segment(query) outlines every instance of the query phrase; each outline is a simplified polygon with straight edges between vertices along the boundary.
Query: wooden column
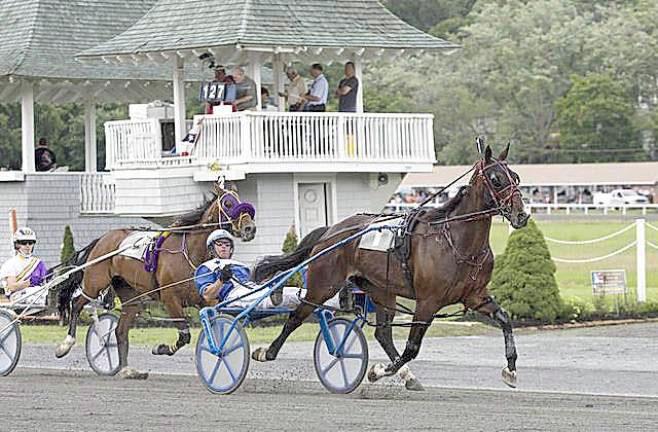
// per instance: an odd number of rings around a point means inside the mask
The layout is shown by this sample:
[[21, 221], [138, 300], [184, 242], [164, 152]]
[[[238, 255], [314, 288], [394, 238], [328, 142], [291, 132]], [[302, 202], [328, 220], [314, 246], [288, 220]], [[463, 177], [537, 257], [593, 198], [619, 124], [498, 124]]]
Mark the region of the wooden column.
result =
[[174, 101], [174, 116], [175, 138], [177, 147], [181, 143], [187, 132], [186, 129], [186, 107], [185, 100], [184, 77], [184, 61], [180, 56], [176, 55], [174, 61], [173, 83]]
[[84, 123], [85, 137], [85, 172], [97, 172], [97, 141], [96, 118], [96, 107], [94, 101], [87, 101], [85, 104]]
[[22, 155], [22, 171], [25, 173], [32, 173], [36, 171], [34, 154], [35, 150], [34, 123], [34, 87], [33, 83], [24, 80], [21, 85], [21, 113]]

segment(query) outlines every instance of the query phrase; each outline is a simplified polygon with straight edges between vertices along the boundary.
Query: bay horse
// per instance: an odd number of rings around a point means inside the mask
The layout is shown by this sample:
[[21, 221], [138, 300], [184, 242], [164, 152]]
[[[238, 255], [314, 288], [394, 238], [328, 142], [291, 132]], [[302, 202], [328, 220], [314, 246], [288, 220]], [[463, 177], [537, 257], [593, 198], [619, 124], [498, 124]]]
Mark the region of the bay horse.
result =
[[[508, 220], [515, 229], [525, 226], [529, 217], [525, 212], [519, 188], [519, 176], [510, 169], [506, 162], [510, 144], [497, 158], [493, 158], [491, 149], [488, 145], [474, 165], [469, 185], [461, 188], [458, 194], [441, 208], [429, 209], [421, 207], [409, 215], [403, 228], [408, 252], [404, 258], [397, 254], [360, 249], [356, 240], [312, 262], [308, 265], [306, 299], [290, 316], [279, 335], [268, 348], [259, 348], [251, 354], [256, 361], [274, 361], [288, 336], [301, 325], [317, 305], [321, 305], [350, 282], [371, 296], [376, 306], [376, 338], [390, 359], [390, 364], [374, 364], [367, 374], [371, 382], [398, 372], [409, 390], [422, 390], [422, 386], [413, 375], [406, 364], [418, 355], [424, 334], [440, 309], [460, 302], [465, 308], [479, 312], [495, 320], [501, 327], [504, 335], [507, 364], [502, 373], [504, 382], [511, 387], [516, 386], [516, 365], [517, 355], [509, 316], [490, 296], [487, 290], [495, 261], [488, 241], [493, 216], [499, 214]], [[255, 279], [261, 280], [294, 266], [316, 253], [364, 229], [377, 217], [358, 213], [330, 227], [316, 230], [303, 239], [298, 249], [287, 255], [265, 258], [255, 269]], [[400, 355], [393, 342], [391, 323], [396, 313], [396, 296], [416, 300], [416, 307], [404, 352]]]
[[[117, 255], [97, 263], [75, 274], [60, 286], [60, 311], [72, 306], [67, 336], [54, 353], [59, 359], [69, 353], [75, 342], [77, 322], [83, 306], [100, 295], [110, 285], [123, 303], [116, 333], [120, 364], [119, 376], [126, 378], [146, 378], [148, 374], [140, 373], [132, 368], [128, 368], [128, 332], [142, 306], [138, 299], [147, 296], [161, 300], [178, 331], [178, 338], [175, 344], [160, 344], [153, 347], [152, 354], [157, 355], [172, 355], [191, 341], [189, 326], [183, 310], [188, 306], [205, 306], [194, 285], [192, 278], [196, 267], [210, 258], [206, 243], [207, 236], [214, 229], [223, 228], [245, 241], [252, 241], [257, 230], [254, 221], [255, 211], [252, 205], [241, 201], [235, 189], [219, 186], [210, 200], [206, 200], [199, 208], [178, 218], [169, 229], [170, 234], [160, 243], [156, 243], [159, 256], [156, 269], [152, 273], [145, 269], [145, 262], [127, 256]], [[135, 230], [127, 229], [115, 229], [91, 242], [69, 265], [79, 266], [119, 249], [122, 242]], [[71, 303], [71, 297], [81, 282], [82, 294]]]

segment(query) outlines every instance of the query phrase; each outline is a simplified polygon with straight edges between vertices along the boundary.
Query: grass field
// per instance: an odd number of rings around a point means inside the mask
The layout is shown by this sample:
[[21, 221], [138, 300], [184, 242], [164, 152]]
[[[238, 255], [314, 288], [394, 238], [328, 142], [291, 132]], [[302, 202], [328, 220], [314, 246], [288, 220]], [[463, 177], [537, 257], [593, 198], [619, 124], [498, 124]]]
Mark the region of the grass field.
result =
[[[557, 269], [556, 277], [561, 293], [564, 297], [577, 297], [585, 299], [592, 299], [590, 275], [591, 270], [626, 269], [627, 281], [631, 297], [635, 295], [636, 279], [636, 249], [632, 248], [621, 254], [595, 263], [574, 264], [556, 263]], [[537, 220], [537, 224], [545, 236], [561, 240], [580, 241], [598, 238], [615, 232], [635, 222], [631, 221], [616, 222], [586, 221], [579, 220], [564, 221]], [[634, 241], [636, 237], [636, 232], [634, 228], [614, 238], [593, 244], [581, 245], [563, 245], [547, 242], [552, 256], [567, 259], [580, 259], [598, 257], [611, 253]], [[658, 251], [648, 246], [646, 246], [646, 261], [647, 299], [658, 301]], [[500, 222], [493, 225], [491, 238], [492, 246], [496, 254], [504, 252], [508, 236], [508, 227]], [[646, 227], [646, 239], [654, 244], [658, 244], [658, 232]]]
[[[426, 335], [431, 337], [454, 336], [466, 336], [483, 334], [487, 332], [499, 332], [494, 328], [478, 323], [446, 322], [435, 322]], [[22, 325], [21, 329], [23, 342], [31, 343], [50, 344], [54, 345], [62, 341], [66, 335], [66, 328], [52, 325]], [[132, 345], [149, 347], [161, 343], [174, 343], [177, 337], [176, 329], [170, 328], [135, 328], [130, 331], [130, 340]], [[271, 327], [251, 327], [247, 329], [250, 344], [269, 344], [280, 334], [281, 326]], [[288, 341], [314, 341], [320, 329], [316, 323], [306, 323], [291, 336]], [[79, 326], [77, 333], [78, 345], [83, 346], [88, 326]], [[406, 339], [408, 332], [407, 328], [394, 328], [394, 337], [400, 339]], [[191, 343], [196, 343], [200, 328], [192, 328], [193, 339]], [[367, 337], [372, 340], [374, 331], [373, 327], [365, 327]]]

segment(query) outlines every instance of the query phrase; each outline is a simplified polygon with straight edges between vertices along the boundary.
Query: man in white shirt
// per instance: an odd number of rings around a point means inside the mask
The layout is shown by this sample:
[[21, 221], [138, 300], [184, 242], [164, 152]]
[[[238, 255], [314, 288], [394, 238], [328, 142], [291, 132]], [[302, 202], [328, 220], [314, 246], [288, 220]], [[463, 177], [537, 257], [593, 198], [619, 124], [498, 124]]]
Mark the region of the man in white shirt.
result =
[[304, 111], [317, 112], [322, 112], [326, 111], [326, 107], [329, 85], [323, 73], [323, 68], [321, 64], [316, 63], [311, 66], [310, 73], [314, 79], [308, 92], [303, 98], [305, 102]]

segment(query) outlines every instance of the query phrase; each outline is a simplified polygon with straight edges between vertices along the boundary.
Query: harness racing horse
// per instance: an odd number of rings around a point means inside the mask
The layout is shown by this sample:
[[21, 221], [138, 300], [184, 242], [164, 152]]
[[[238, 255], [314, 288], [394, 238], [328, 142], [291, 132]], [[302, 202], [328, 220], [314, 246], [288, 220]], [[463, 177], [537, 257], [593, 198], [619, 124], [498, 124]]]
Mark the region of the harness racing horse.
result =
[[[504, 335], [507, 364], [502, 373], [504, 382], [513, 388], [516, 384], [516, 351], [509, 315], [488, 295], [487, 286], [492, 274], [494, 258], [488, 241], [492, 216], [500, 213], [515, 229], [525, 226], [529, 217], [525, 212], [518, 186], [520, 179], [506, 164], [510, 144], [495, 160], [488, 145], [474, 166], [470, 184], [461, 188], [459, 193], [441, 208], [429, 209], [421, 207], [407, 217], [402, 238], [406, 240], [408, 253], [403, 255], [360, 249], [357, 240], [311, 262], [308, 267], [306, 300], [290, 316], [279, 335], [268, 348], [256, 349], [251, 356], [258, 361], [274, 361], [287, 337], [302, 324], [315, 307], [333, 296], [349, 281], [370, 295], [375, 304], [377, 325], [375, 336], [391, 361], [388, 365], [378, 364], [371, 367], [367, 376], [371, 382], [398, 372], [409, 390], [423, 390], [406, 364], [417, 356], [425, 333], [439, 310], [448, 305], [462, 303], [466, 309], [475, 310], [495, 320], [501, 327]], [[316, 230], [303, 239], [298, 248], [290, 254], [277, 257], [266, 257], [255, 269], [255, 279], [261, 280], [301, 262], [310, 256], [366, 228], [375, 218], [371, 215], [357, 214], [333, 226]], [[400, 356], [393, 342], [391, 323], [396, 313], [396, 296], [417, 300], [405, 351]]]
[[[151, 272], [144, 267], [147, 263], [127, 256], [115, 255], [71, 276], [60, 288], [60, 311], [72, 306], [67, 336], [54, 352], [59, 359], [69, 353], [75, 342], [77, 321], [83, 306], [100, 295], [110, 285], [122, 301], [122, 310], [116, 331], [120, 367], [119, 376], [127, 378], [146, 378], [148, 374], [142, 374], [127, 366], [129, 330], [142, 307], [138, 299], [147, 296], [161, 300], [178, 331], [178, 339], [174, 345], [162, 344], [155, 346], [152, 351], [155, 355], [172, 355], [191, 340], [189, 325], [185, 317], [184, 308], [188, 306], [203, 306], [204, 302], [195, 288], [192, 279], [195, 268], [210, 257], [205, 241], [211, 230], [225, 228], [244, 241], [252, 241], [257, 230], [254, 222], [255, 210], [251, 204], [240, 201], [236, 191], [219, 187], [212, 199], [206, 201], [197, 209], [179, 218], [169, 229], [170, 235], [156, 243], [158, 258], [157, 267]], [[70, 264], [78, 266], [118, 250], [124, 239], [135, 231], [128, 229], [116, 229], [91, 242]], [[82, 294], [71, 303], [70, 298], [82, 281]]]

